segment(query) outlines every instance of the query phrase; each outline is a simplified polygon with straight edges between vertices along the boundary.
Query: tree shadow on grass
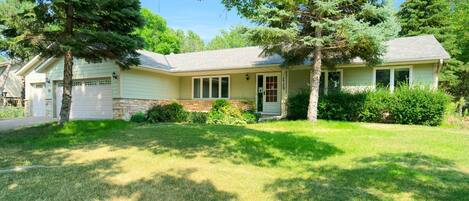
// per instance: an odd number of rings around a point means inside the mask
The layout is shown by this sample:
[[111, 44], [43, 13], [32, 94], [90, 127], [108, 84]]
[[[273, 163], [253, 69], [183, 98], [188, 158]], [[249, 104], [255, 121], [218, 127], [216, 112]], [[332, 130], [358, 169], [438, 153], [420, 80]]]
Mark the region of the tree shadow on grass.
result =
[[177, 172], [159, 173], [127, 183], [114, 183], [108, 179], [123, 172], [117, 165], [122, 159], [107, 159], [84, 164], [66, 165], [62, 167], [30, 170], [23, 172], [0, 174], [0, 200], [77, 200], [236, 200], [238, 195], [218, 190], [209, 180], [199, 181], [193, 181], [188, 177], [197, 170], [191, 169]]
[[168, 153], [183, 157], [189, 158], [197, 156], [201, 156], [219, 159], [226, 159], [238, 164], [251, 164], [259, 166], [275, 166], [284, 165], [290, 162], [311, 162], [325, 159], [330, 156], [343, 153], [340, 149], [328, 143], [320, 141], [312, 136], [303, 136], [288, 132], [268, 132], [236, 126], [204, 125], [164, 125], [157, 128], [142, 128], [134, 131], [138, 133], [140, 141], [136, 141], [124, 144], [138, 146], [139, 144], [141, 148], [150, 150], [156, 154]]
[[289, 179], [280, 179], [271, 184], [266, 186], [266, 190], [275, 192], [279, 200], [385, 200], [394, 199], [389, 194], [407, 197], [413, 200], [469, 200], [469, 174], [458, 171], [452, 161], [432, 156], [414, 153], [406, 153], [402, 154], [385, 154], [374, 157], [363, 158], [357, 161], [357, 168], [345, 169], [333, 166], [329, 166], [311, 169], [311, 175], [306, 177], [301, 177]]
[[0, 166], [12, 166], [19, 161], [13, 157], [20, 155], [25, 158], [39, 159], [33, 153], [39, 151], [46, 152], [60, 148], [69, 148], [78, 147], [84, 149], [92, 149], [103, 145], [107, 145], [114, 149], [135, 147], [144, 150], [148, 150], [156, 154], [162, 154], [167, 153], [186, 158], [192, 158], [198, 156], [209, 157], [213, 159], [225, 159], [237, 164], [250, 164], [260, 166], [276, 166], [285, 165], [289, 163], [318, 161], [343, 152], [333, 145], [319, 140], [311, 136], [305, 136], [290, 132], [269, 132], [238, 126], [214, 125], [194, 125], [166, 124], [139, 126], [119, 121], [77, 121], [68, 123], [64, 128], [54, 124], [19, 130], [6, 135], [0, 135], [0, 152], [12, 152], [10, 161], [7, 156], [0, 157]]

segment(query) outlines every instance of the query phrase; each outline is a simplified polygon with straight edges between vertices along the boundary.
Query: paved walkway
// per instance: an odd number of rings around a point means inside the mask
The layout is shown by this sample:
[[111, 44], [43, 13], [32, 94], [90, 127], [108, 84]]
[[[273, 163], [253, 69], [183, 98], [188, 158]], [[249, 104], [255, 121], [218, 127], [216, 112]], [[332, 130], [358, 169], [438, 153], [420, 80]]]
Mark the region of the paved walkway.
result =
[[11, 130], [19, 129], [23, 127], [28, 127], [42, 124], [55, 121], [55, 119], [48, 118], [44, 117], [28, 117], [26, 118], [15, 119], [9, 120], [0, 120], [0, 132], [5, 132]]

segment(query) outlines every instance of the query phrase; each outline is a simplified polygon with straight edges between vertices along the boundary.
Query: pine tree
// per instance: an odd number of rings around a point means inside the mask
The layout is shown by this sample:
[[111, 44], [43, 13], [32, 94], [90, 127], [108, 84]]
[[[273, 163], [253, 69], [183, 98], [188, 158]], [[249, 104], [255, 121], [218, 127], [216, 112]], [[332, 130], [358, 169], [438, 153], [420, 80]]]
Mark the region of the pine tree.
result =
[[[139, 64], [137, 49], [143, 48], [143, 40], [135, 33], [135, 29], [144, 25], [144, 21], [140, 13], [140, 0], [31, 0], [33, 13], [26, 11], [10, 16], [1, 15], [3, 24], [7, 31], [2, 32], [4, 37], [10, 37], [15, 44], [9, 47], [31, 47], [32, 54], [39, 54], [42, 58], [59, 57], [64, 57], [63, 91], [62, 107], [60, 113], [60, 123], [68, 122], [71, 107], [73, 68], [74, 58], [83, 59], [89, 62], [97, 63], [108, 59], [113, 60], [122, 68], [128, 68], [133, 65]], [[12, 26], [12, 16], [20, 16], [21, 20], [34, 19], [27, 27]], [[10, 55], [21, 56], [17, 48], [6, 47]], [[16, 1], [17, 4], [25, 3]]]
[[382, 62], [381, 57], [385, 52], [384, 41], [396, 36], [399, 31], [399, 26], [390, 5], [373, 1], [361, 0], [350, 1], [346, 0], [298, 0], [294, 1], [288, 0], [225, 0], [221, 1], [230, 9], [237, 8], [239, 12], [260, 26], [249, 31], [251, 38], [257, 43], [263, 45], [265, 54], [280, 54], [285, 60], [284, 66], [303, 64], [305, 60], [310, 61], [311, 65], [311, 92], [309, 100], [308, 117], [309, 121], [316, 121], [321, 69], [323, 64], [331, 68], [338, 64], [349, 63], [354, 58], [359, 57], [365, 61], [371, 66]]

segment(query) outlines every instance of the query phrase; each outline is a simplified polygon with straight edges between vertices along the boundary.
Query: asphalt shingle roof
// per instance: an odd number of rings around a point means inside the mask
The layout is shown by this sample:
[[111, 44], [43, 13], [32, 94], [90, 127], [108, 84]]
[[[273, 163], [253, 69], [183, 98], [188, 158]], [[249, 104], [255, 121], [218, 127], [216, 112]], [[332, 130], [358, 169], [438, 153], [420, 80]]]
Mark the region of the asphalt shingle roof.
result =
[[[189, 53], [165, 55], [146, 51], [138, 51], [141, 55], [140, 59], [143, 67], [174, 72], [185, 72], [211, 70], [221, 70], [230, 69], [249, 68], [268, 65], [277, 65], [282, 63], [283, 59], [277, 55], [265, 57], [261, 55], [262, 51], [262, 47], [247, 47], [243, 48], [237, 48]], [[449, 55], [433, 35], [423, 35], [421, 36], [407, 37], [394, 39], [386, 42], [387, 48], [387, 53], [383, 56], [384, 62], [404, 62], [439, 59], [450, 59]], [[363, 63], [361, 59], [356, 59], [351, 63]]]

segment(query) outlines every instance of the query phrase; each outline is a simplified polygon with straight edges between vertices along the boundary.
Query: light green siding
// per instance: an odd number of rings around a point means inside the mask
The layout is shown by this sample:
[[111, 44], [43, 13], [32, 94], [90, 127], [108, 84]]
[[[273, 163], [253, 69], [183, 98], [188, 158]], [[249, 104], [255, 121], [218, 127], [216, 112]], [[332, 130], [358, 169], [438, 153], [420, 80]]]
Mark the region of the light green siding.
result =
[[254, 73], [249, 73], [248, 76], [249, 76], [249, 80], [246, 79], [246, 74], [232, 74], [230, 75], [230, 79], [231, 99], [245, 100], [249, 100], [254, 101], [256, 96], [256, 74]]
[[310, 71], [307, 69], [303, 69], [305, 70], [290, 70], [289, 73], [289, 77], [288, 82], [289, 90], [288, 92], [289, 96], [293, 96], [297, 94], [298, 94], [298, 92], [304, 89], [307, 89], [309, 86]]
[[413, 84], [416, 85], [424, 86], [428, 87], [432, 87], [435, 80], [434, 79], [434, 64], [421, 64], [419, 65], [414, 65], [413, 70]]
[[180, 90], [179, 88], [180, 94], [180, 99], [184, 100], [188, 100], [192, 99], [192, 77], [188, 77], [189, 76], [185, 77], [181, 77], [180, 80]]
[[[119, 67], [115, 63], [110, 61], [101, 63], [88, 63], [83, 60], [75, 60], [73, 68], [73, 79], [101, 78], [107, 78], [111, 77], [113, 72], [118, 73]], [[60, 59], [52, 65], [49, 70], [48, 75], [49, 79], [54, 80], [63, 80], [63, 66], [64, 64], [63, 59]]]
[[129, 70], [127, 71], [121, 71], [120, 79], [122, 79], [121, 82], [122, 98], [144, 99], [179, 99], [179, 77], [156, 73], [138, 70]]
[[365, 90], [371, 88], [373, 84], [373, 69], [370, 67], [359, 67], [357, 68], [344, 68], [343, 71], [343, 89], [349, 91], [356, 91]]

